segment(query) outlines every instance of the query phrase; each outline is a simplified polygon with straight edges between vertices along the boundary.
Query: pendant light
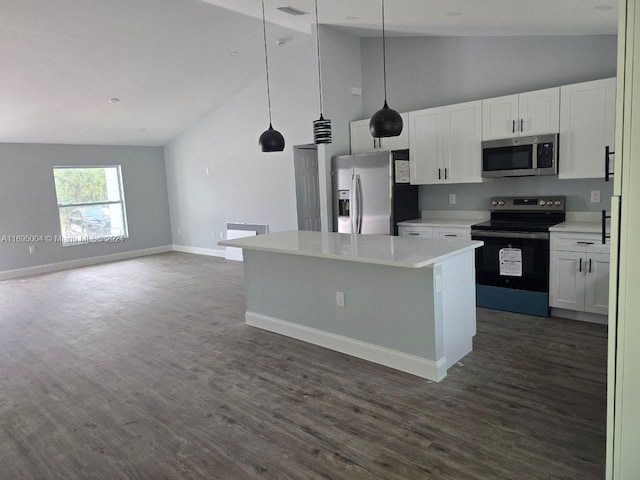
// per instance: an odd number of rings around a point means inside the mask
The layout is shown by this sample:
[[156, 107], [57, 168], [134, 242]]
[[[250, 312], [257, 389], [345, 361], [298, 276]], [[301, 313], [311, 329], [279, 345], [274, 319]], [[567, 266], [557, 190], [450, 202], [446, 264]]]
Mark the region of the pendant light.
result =
[[284, 150], [285, 142], [284, 138], [281, 133], [276, 130], [272, 127], [271, 108], [269, 80], [268, 54], [267, 51], [266, 24], [264, 0], [262, 0], [263, 30], [265, 54], [266, 78], [268, 102], [269, 120], [269, 128], [260, 135], [259, 140], [259, 145], [261, 146], [262, 152], [278, 152]]
[[320, 42], [319, 31], [318, 8], [318, 0], [315, 0], [316, 30], [318, 67], [319, 92], [320, 114], [320, 119], [313, 121], [313, 126], [314, 144], [328, 144], [332, 143], [331, 130], [331, 119], [324, 119], [322, 111], [323, 109], [321, 72]]
[[382, 28], [383, 50], [383, 67], [384, 89], [384, 104], [382, 108], [374, 114], [370, 121], [369, 125], [371, 134], [374, 138], [399, 136], [403, 128], [403, 122], [402, 118], [398, 112], [388, 107], [387, 100], [386, 69], [386, 52], [385, 31], [384, 0], [382, 0]]

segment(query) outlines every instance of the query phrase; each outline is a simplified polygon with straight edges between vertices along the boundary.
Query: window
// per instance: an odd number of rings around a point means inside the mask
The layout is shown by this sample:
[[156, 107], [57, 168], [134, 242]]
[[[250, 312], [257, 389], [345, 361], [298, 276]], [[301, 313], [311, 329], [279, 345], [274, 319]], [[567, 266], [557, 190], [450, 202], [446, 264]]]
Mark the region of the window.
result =
[[68, 245], [94, 242], [109, 241], [115, 238], [123, 238], [127, 236], [127, 226], [120, 166], [106, 166], [102, 167], [57, 167], [53, 169], [63, 244]]

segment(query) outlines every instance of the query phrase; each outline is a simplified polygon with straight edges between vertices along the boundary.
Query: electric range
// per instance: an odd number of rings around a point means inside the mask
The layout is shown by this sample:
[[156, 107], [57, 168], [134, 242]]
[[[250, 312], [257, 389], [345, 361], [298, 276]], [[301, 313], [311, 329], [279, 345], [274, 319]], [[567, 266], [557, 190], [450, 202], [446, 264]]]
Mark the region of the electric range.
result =
[[541, 316], [549, 316], [549, 227], [565, 221], [565, 206], [566, 198], [562, 196], [531, 196], [529, 197], [492, 197], [490, 201], [491, 220], [471, 226], [472, 239], [484, 241], [484, 246], [476, 251], [476, 290], [477, 305], [483, 307]]

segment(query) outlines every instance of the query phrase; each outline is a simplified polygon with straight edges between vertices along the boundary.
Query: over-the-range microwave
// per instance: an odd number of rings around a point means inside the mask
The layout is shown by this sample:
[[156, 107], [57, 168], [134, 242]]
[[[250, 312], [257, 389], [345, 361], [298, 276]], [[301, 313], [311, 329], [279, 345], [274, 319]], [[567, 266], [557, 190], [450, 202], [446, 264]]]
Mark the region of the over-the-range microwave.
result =
[[554, 175], [558, 173], [558, 134], [547, 134], [542, 135], [486, 141], [482, 142], [482, 177], [490, 177], [524, 176], [543, 175]]

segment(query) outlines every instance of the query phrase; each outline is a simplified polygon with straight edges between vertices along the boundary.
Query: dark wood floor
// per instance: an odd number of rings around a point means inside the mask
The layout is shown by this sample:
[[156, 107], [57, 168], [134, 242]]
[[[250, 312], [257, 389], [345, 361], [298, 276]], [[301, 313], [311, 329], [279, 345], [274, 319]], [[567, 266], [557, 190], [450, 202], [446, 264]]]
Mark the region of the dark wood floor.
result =
[[0, 479], [40, 479], [217, 479], [232, 480], [255, 479], [455, 479], [604, 479], [605, 429], [606, 328], [599, 325], [479, 310], [474, 351], [453, 368], [444, 382], [436, 383], [244, 325], [243, 277], [241, 264], [214, 258], [172, 253], [0, 283]]

